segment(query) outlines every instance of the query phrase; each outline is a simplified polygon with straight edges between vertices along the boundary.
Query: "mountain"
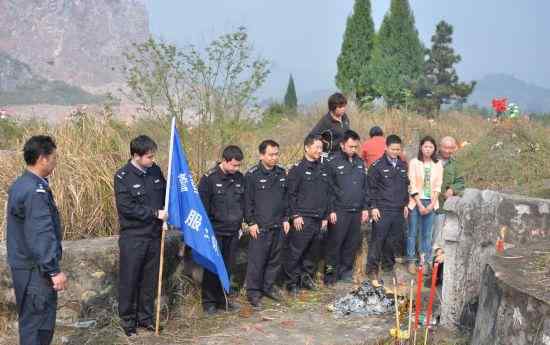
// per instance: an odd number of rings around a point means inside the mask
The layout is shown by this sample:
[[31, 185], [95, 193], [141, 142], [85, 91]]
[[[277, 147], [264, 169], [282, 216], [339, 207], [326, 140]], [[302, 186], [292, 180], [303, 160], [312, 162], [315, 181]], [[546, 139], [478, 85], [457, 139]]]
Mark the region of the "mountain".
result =
[[550, 90], [521, 80], [510, 75], [504, 74], [491, 74], [478, 81], [473, 93], [468, 100], [468, 104], [477, 105], [481, 107], [490, 108], [492, 99], [506, 97], [508, 101], [518, 104], [522, 112], [527, 113], [550, 113]]
[[73, 85], [85, 87], [100, 87], [107, 84], [121, 82], [122, 78], [118, 67], [123, 63], [123, 52], [134, 42], [144, 42], [149, 36], [149, 19], [144, 0], [95, 0], [91, 1], [73, 0], [0, 0], [0, 51], [14, 59], [28, 65], [34, 74], [49, 80], [58, 80]]

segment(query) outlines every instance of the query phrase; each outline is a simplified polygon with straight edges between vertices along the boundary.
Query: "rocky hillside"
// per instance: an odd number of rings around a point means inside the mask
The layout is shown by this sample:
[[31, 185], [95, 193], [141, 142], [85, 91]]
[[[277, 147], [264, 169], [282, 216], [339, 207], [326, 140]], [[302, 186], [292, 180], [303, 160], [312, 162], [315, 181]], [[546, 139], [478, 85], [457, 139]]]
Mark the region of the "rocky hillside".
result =
[[[134, 42], [139, 42], [148, 38], [149, 34], [148, 14], [143, 0], [96, 0], [92, 1], [72, 0], [0, 0], [0, 51], [29, 66], [32, 73], [50, 80], [60, 80], [72, 85], [96, 87], [120, 81], [118, 70], [123, 58], [122, 54], [127, 46]], [[3, 78], [4, 87], [11, 86], [24, 76], [12, 75], [13, 80]], [[29, 71], [23, 68], [23, 72], [28, 75]]]

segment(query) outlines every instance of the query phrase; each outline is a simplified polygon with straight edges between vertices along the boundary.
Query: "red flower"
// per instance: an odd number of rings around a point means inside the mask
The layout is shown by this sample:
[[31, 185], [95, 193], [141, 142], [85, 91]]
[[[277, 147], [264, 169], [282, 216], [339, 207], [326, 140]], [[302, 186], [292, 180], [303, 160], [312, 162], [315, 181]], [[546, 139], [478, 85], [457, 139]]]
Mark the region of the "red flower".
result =
[[492, 101], [492, 107], [497, 114], [503, 113], [506, 112], [507, 108], [507, 100], [506, 98], [502, 98], [500, 99], [494, 98]]

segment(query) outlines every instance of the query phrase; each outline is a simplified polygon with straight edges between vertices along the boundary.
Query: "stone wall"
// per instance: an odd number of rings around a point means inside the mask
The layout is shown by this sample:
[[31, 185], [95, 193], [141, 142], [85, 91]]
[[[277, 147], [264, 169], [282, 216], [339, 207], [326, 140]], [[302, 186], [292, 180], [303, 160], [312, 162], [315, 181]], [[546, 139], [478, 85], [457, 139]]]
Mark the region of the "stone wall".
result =
[[[59, 324], [71, 325], [79, 320], [90, 319], [110, 320], [104, 315], [117, 316], [118, 278], [119, 257], [118, 244], [118, 237], [101, 238], [75, 241], [63, 241], [64, 253], [62, 263], [62, 270], [68, 274], [69, 282], [69, 289], [59, 294], [58, 319]], [[0, 304], [15, 312], [15, 297], [8, 265], [6, 261], [6, 253], [5, 242], [0, 242]], [[170, 280], [175, 272], [182, 273], [178, 268], [179, 260], [177, 256], [180, 245], [180, 239], [179, 232], [171, 232], [167, 237], [165, 244], [165, 281]], [[150, 279], [158, 280], [158, 277], [150, 277]], [[172, 291], [164, 291], [169, 295]], [[170, 286], [164, 283], [164, 287]]]
[[498, 237], [503, 229], [506, 234], [505, 239], [506, 247], [522, 245], [545, 238], [550, 237], [550, 200], [539, 199], [503, 194], [487, 190], [483, 191], [472, 189], [467, 189], [462, 198], [455, 197], [448, 200], [444, 206], [448, 213], [444, 231], [445, 269], [442, 296], [443, 300], [441, 320], [442, 324], [448, 327], [455, 327], [467, 324], [472, 328], [475, 317], [475, 312], [480, 291], [482, 273], [490, 258], [496, 252], [495, 245]]

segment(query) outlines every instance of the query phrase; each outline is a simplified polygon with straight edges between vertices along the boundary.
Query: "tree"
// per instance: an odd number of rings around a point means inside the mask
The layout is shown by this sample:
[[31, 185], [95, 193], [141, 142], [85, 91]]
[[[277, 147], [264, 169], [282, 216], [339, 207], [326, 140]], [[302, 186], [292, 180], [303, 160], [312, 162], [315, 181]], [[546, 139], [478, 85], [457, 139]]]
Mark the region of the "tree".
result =
[[368, 66], [371, 56], [374, 43], [375, 32], [374, 25], [371, 13], [371, 5], [370, 0], [356, 0], [354, 6], [352, 15], [348, 17], [340, 54], [337, 60], [337, 73], [335, 79], [337, 87], [343, 92], [349, 94], [354, 94], [358, 100], [372, 91], [372, 87], [367, 79], [361, 79], [361, 71]]
[[475, 82], [467, 83], [460, 82], [454, 65], [461, 61], [461, 56], [455, 53], [452, 44], [453, 27], [444, 21], [437, 23], [435, 34], [431, 38], [432, 45], [430, 50], [426, 50], [425, 79], [423, 82], [423, 90], [419, 96], [423, 97], [430, 113], [438, 113], [443, 104], [457, 103], [459, 105], [464, 104], [475, 87]]
[[422, 76], [424, 64], [424, 50], [415, 26], [414, 16], [407, 0], [392, 0], [389, 12], [385, 16], [376, 40], [371, 61], [367, 67], [362, 71], [363, 78], [373, 85], [374, 90], [383, 97], [388, 107], [394, 107], [404, 105], [409, 83]]
[[297, 103], [297, 98], [294, 81], [292, 75], [290, 75], [288, 84], [286, 92], [284, 99], [284, 103], [287, 109], [292, 110], [296, 110], [298, 102]]

